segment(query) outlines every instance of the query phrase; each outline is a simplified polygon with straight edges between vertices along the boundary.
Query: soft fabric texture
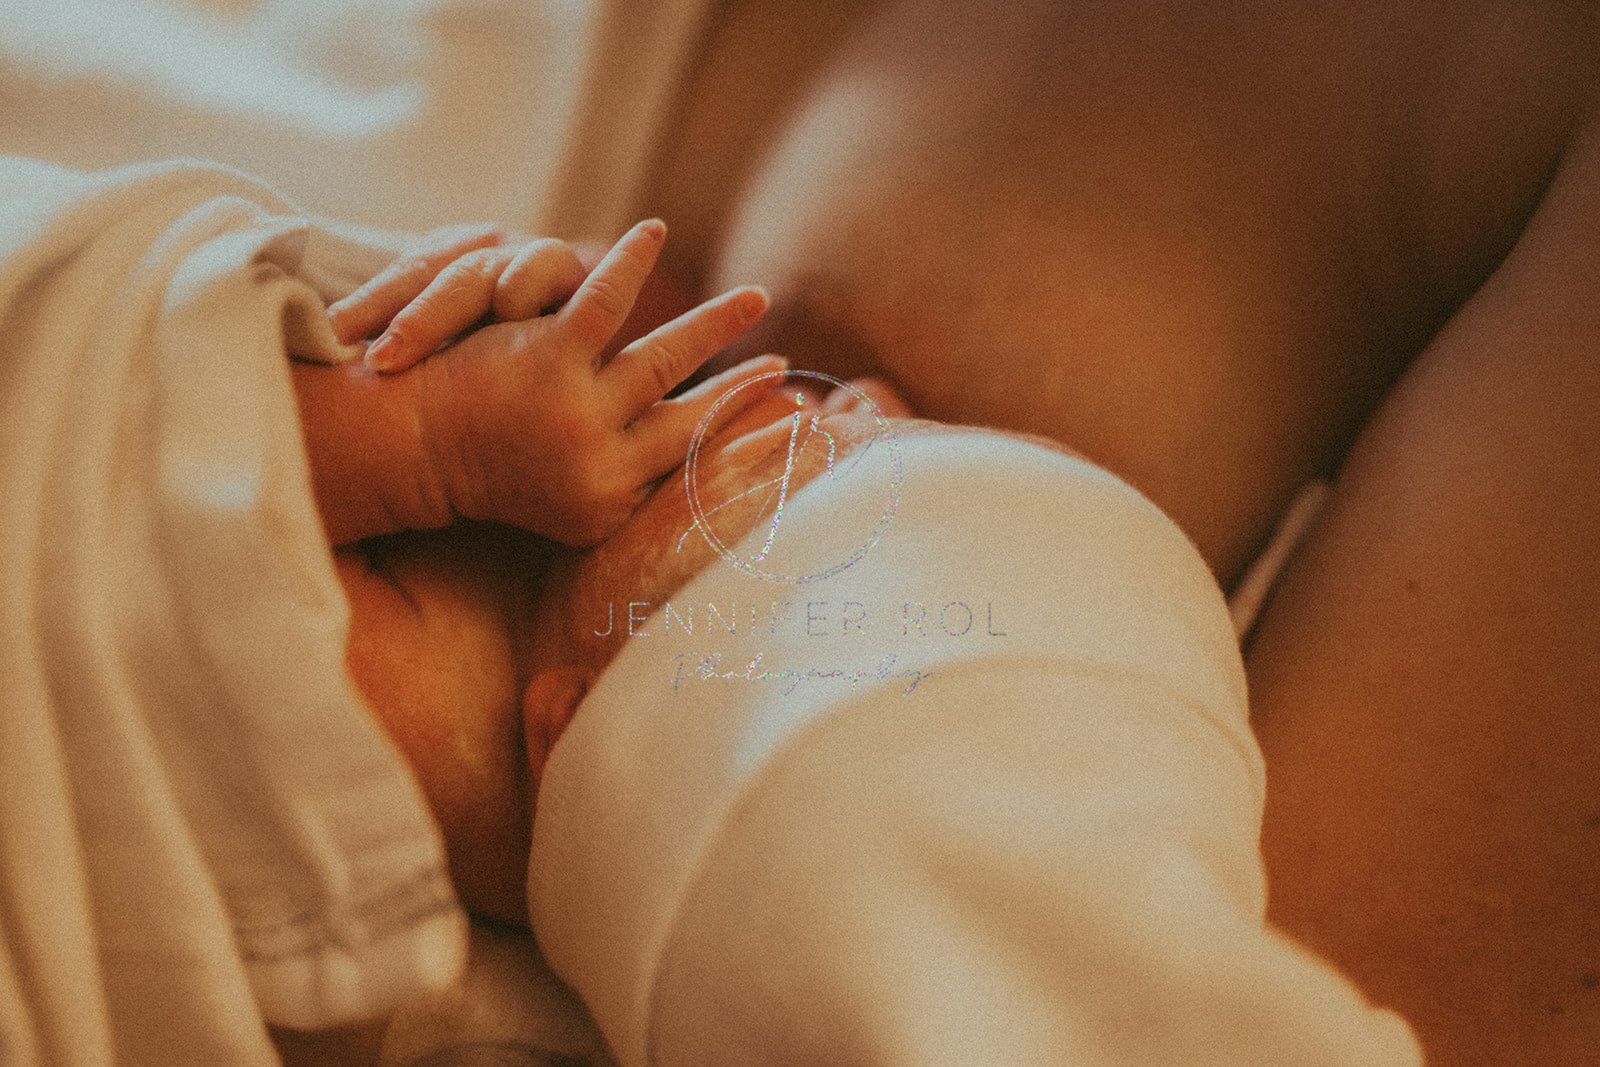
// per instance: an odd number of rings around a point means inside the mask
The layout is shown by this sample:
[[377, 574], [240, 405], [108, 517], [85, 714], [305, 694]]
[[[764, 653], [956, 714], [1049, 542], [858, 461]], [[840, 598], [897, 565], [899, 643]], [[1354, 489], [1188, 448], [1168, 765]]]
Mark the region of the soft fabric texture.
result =
[[468, 965], [460, 979], [449, 987], [403, 1005], [386, 1028], [376, 1067], [616, 1067], [581, 1003], [548, 969], [527, 931], [476, 921], [471, 927]]
[[[918, 1063], [1227, 1064], [1418, 1064], [1421, 1053], [1403, 1021], [1371, 1006], [1337, 973], [1266, 927], [1258, 835], [1263, 799], [1262, 761], [1248, 725], [1242, 664], [1223, 598], [1197, 553], [1171, 521], [1125, 484], [1079, 461], [1015, 440], [973, 433], [906, 439], [900, 503], [882, 538], [861, 561], [820, 582], [787, 587], [717, 563], [636, 629], [554, 750], [539, 793], [530, 876], [531, 920], [551, 963], [584, 997], [622, 1064]], [[787, 502], [782, 535], [845, 557], [885, 500], [882, 477], [821, 478]], [[755, 603], [757, 620], [733, 635], [706, 614]], [[766, 531], [758, 529], [741, 549], [748, 561]]]
[[394, 254], [349, 243], [310, 225], [266, 187], [221, 168], [173, 163], [86, 176], [27, 161], [0, 159], [0, 479], [7, 501], [0, 513], [0, 679], [0, 1056], [9, 1064], [244, 1064], [277, 1062], [262, 1021], [320, 1027], [366, 1017], [411, 992], [447, 981], [461, 965], [465, 924], [448, 881], [438, 832], [404, 763], [363, 707], [342, 666], [346, 610], [309, 487], [287, 357], [341, 359], [321, 308]]
[[0, 0], [0, 152], [47, 159], [84, 169], [184, 156], [223, 162], [264, 178], [316, 213], [352, 222], [410, 230], [481, 220], [566, 238], [614, 239], [625, 227], [656, 146], [655, 138], [708, 18], [706, 0], [136, 0]]

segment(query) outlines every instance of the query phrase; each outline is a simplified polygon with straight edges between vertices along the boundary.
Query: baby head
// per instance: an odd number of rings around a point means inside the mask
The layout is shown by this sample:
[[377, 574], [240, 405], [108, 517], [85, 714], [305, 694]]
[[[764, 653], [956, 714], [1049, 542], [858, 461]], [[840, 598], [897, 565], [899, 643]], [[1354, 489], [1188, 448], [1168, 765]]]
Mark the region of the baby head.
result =
[[[624, 635], [592, 610], [623, 588], [636, 600], [663, 602], [717, 557], [704, 537], [683, 535], [695, 522], [681, 476], [664, 481], [617, 534], [596, 548], [578, 554], [508, 527], [475, 524], [381, 539], [341, 550], [335, 560], [352, 610], [347, 662], [357, 686], [409, 762], [443, 832], [457, 889], [471, 910], [507, 922], [526, 923], [525, 887], [533, 805], [544, 760], [575, 711], [588, 685], [618, 652]], [[769, 505], [758, 495], [742, 496], [733, 489], [771, 476], [784, 467], [798, 390], [786, 386], [746, 411], [700, 450], [696, 476], [704, 494], [737, 501], [716, 514], [718, 536], [735, 539], [754, 527]], [[825, 398], [800, 390], [802, 409], [814, 411], [843, 456], [873, 439], [879, 424], [858, 397], [842, 390]], [[857, 383], [885, 416], [903, 416], [907, 410], [894, 394], [878, 383]], [[813, 449], [792, 466], [791, 493], [823, 470], [824, 455]]]

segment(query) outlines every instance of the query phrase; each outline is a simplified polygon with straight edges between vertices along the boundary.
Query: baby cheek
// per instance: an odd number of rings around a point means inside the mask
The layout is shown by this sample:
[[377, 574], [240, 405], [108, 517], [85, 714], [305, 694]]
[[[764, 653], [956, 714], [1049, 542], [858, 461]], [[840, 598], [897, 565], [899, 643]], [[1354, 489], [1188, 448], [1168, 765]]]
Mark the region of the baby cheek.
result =
[[352, 678], [372, 712], [410, 766], [445, 839], [452, 877], [464, 902], [473, 911], [509, 922], [526, 922], [522, 891], [529, 838], [527, 771], [523, 758], [517, 672], [507, 639], [487, 598], [445, 597], [427, 575], [412, 574], [408, 592], [426, 602], [427, 611], [421, 613], [382, 578], [341, 559], [339, 566], [353, 614], [346, 661]]

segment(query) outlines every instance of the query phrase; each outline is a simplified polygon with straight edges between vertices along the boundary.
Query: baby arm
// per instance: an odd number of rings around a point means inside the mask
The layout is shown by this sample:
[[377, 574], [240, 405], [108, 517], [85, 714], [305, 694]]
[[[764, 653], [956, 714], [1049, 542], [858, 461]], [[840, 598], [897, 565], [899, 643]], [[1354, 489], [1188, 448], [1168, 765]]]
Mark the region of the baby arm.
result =
[[[391, 374], [366, 366], [293, 368], [316, 494], [331, 541], [338, 544], [400, 529], [441, 527], [461, 518], [504, 521], [572, 545], [594, 543], [619, 526], [656, 481], [680, 464], [697, 423], [720, 395], [739, 382], [783, 366], [772, 356], [751, 360], [670, 401], [663, 395], [746, 330], [767, 308], [765, 293], [748, 286], [703, 303], [603, 360], [653, 267], [665, 234], [662, 224], [653, 221], [637, 224], [573, 290], [575, 256], [561, 242], [537, 241], [520, 250], [471, 245], [496, 239], [492, 234], [469, 237], [452, 249], [407, 261], [332, 310], [336, 330], [346, 336], [365, 332], [391, 313], [386, 354], [375, 360]], [[484, 327], [417, 366], [407, 366], [485, 315], [534, 317]], [[539, 310], [565, 298], [558, 311], [540, 315]]]

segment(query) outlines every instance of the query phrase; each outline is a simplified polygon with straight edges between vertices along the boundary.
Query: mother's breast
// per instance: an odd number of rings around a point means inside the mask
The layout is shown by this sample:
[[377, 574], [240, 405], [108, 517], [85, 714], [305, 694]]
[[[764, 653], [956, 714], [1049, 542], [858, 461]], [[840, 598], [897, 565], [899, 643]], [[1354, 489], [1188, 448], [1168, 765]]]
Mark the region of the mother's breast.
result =
[[[1131, 481], [1181, 522], [1225, 583], [1237, 574], [1299, 484], [1335, 465], [1359, 427], [1482, 262], [1502, 254], [1506, 236], [1489, 222], [1516, 216], [1516, 189], [1538, 182], [1543, 117], [1561, 106], [1550, 91], [1529, 97], [1525, 141], [1485, 146], [1479, 166], [1504, 178], [1498, 209], [1484, 183], [1451, 183], [1454, 208], [1485, 232], [1460, 238], [1406, 220], [1419, 210], [1441, 82], [1409, 76], [1415, 62], [1481, 50], [1446, 12], [1378, 9], [1336, 20], [1315, 11], [1152, 3], [1098, 7], [1032, 1], [996, 7], [957, 0], [832, 5], [803, 32], [833, 54], [816, 69], [790, 61], [760, 90], [758, 114], [737, 81], [759, 58], [726, 59], [731, 40], [782, 53], [783, 37], [761, 37], [764, 0], [739, 0], [692, 88], [652, 206], [671, 219], [687, 208], [687, 257], [721, 248], [711, 282], [758, 281], [773, 290], [777, 305], [746, 350], [779, 350], [800, 364], [844, 375], [881, 368], [928, 417], [1042, 433], [1067, 443]], [[1424, 238], [1446, 251], [1443, 265], [1417, 259]], [[753, 122], [755, 137], [736, 146], [728, 129]]]
[[[1238, 57], [1264, 51], [1271, 26], [1208, 25], [1036, 3], [996, 9], [932, 0], [895, 7], [847, 51], [820, 84], [750, 188], [728, 238], [717, 281], [759, 278], [778, 299], [766, 333], [750, 342], [838, 372], [875, 364], [929, 417], [1045, 434], [1070, 445], [1134, 483], [1178, 520], [1224, 580], [1236, 574], [1296, 485], [1333, 460], [1387, 379], [1351, 264], [1362, 239], [1340, 217], [1338, 175], [1310, 169], [1278, 97], [1262, 94], [1279, 76], [1274, 65]], [[1347, 141], [1365, 135], [1342, 118]]]

